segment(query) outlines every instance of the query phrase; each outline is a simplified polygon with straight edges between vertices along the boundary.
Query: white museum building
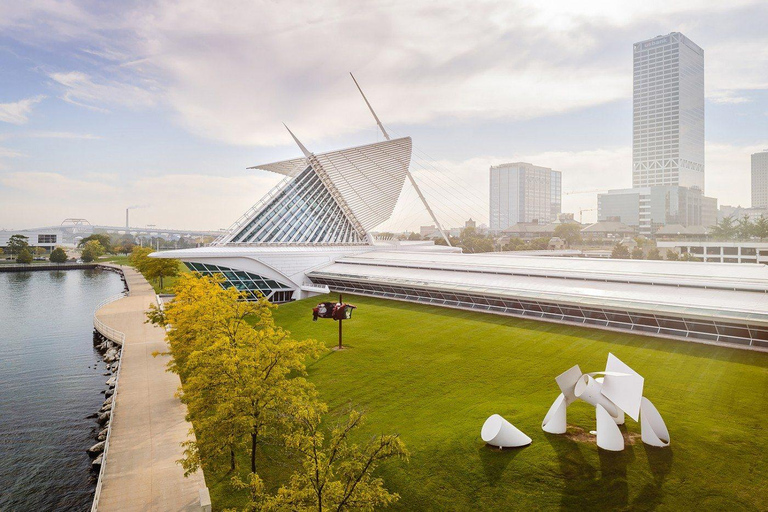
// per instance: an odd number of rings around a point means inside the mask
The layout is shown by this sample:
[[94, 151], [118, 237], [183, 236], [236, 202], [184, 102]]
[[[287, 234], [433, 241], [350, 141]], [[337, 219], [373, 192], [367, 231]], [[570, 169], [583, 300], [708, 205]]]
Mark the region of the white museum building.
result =
[[391, 139], [376, 117], [386, 141], [318, 154], [312, 153], [294, 137], [304, 156], [290, 160], [255, 166], [259, 170], [281, 174], [285, 178], [250, 209], [221, 237], [208, 247], [157, 252], [152, 257], [176, 258], [201, 274], [222, 274], [227, 283], [254, 299], [261, 294], [277, 304], [334, 291], [494, 313], [620, 331], [768, 350], [768, 266], [757, 264], [745, 264], [547, 257], [503, 253], [463, 254], [459, 248], [422, 241], [377, 240], [370, 232], [391, 217], [407, 178], [411, 182], [439, 230], [440, 226], [409, 170], [412, 150], [411, 137]]

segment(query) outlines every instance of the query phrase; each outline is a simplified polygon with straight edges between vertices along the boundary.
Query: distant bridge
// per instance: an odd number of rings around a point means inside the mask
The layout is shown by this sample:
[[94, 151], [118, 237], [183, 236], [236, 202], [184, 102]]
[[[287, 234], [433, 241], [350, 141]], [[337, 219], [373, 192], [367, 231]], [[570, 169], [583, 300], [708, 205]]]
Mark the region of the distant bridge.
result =
[[182, 229], [162, 228], [155, 226], [147, 226], [143, 227], [94, 225], [85, 219], [78, 219], [70, 218], [63, 221], [60, 225], [37, 228], [25, 231], [62, 233], [64, 239], [70, 240], [74, 240], [79, 237], [83, 238], [95, 233], [128, 234], [135, 236], [141, 236], [158, 237], [168, 239], [172, 237], [200, 237], [204, 236], [217, 237], [224, 233], [224, 230], [190, 230]]

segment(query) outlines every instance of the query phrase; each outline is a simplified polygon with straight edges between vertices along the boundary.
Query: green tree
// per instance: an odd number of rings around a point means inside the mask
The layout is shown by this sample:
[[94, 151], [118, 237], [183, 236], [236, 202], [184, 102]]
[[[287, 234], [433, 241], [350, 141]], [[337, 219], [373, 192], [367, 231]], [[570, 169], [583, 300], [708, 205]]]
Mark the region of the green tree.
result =
[[16, 259], [17, 262], [23, 264], [29, 264], [33, 262], [33, 257], [31, 253], [28, 248], [23, 248], [19, 253]]
[[627, 247], [620, 242], [618, 242], [614, 247], [612, 251], [611, 258], [616, 259], [630, 259], [630, 253]]
[[408, 240], [416, 241], [421, 240], [422, 240], [420, 233], [414, 232], [413, 232], [408, 236]]
[[0, 247], [0, 256], [3, 256], [4, 255], [4, 251], [2, 247]]
[[661, 260], [663, 259], [661, 254], [658, 248], [654, 247], [653, 247], [648, 250], [647, 256], [646, 254], [646, 259], [651, 260]]
[[568, 247], [582, 243], [581, 232], [582, 225], [574, 223], [565, 223], [556, 225], [553, 236], [558, 237], [565, 241]]
[[93, 240], [86, 242], [83, 247], [81, 253], [81, 259], [85, 262], [90, 262], [94, 261], [104, 254], [104, 248], [98, 240]]
[[546, 237], [540, 237], [530, 241], [529, 246], [530, 250], [544, 250], [548, 249], [549, 243], [550, 238]]
[[150, 247], [145, 247], [135, 246], [133, 249], [129, 258], [129, 263], [140, 272], [144, 274], [148, 267], [151, 263], [149, 256], [153, 251]]
[[762, 241], [768, 237], [768, 217], [762, 215], [755, 219], [753, 231], [754, 235]]
[[745, 215], [736, 221], [736, 235], [739, 240], [749, 240], [753, 236], [754, 230], [754, 226], [750, 220], [749, 216]]
[[20, 234], [15, 234], [10, 237], [7, 246], [12, 256], [15, 256], [21, 253], [22, 250], [29, 248], [28, 237]]
[[301, 418], [301, 428], [286, 438], [286, 444], [300, 453], [303, 459], [301, 468], [293, 474], [287, 485], [281, 487], [274, 496], [263, 495], [263, 485], [257, 477], [251, 479], [250, 486], [255, 501], [250, 505], [265, 511], [298, 510], [302, 511], [345, 510], [374, 510], [395, 503], [400, 496], [385, 489], [383, 480], [372, 475], [381, 463], [390, 459], [407, 459], [409, 455], [404, 444], [398, 435], [383, 434], [374, 437], [362, 446], [352, 443], [350, 438], [363, 422], [363, 415], [353, 410], [346, 419], [325, 435], [315, 417]]
[[726, 216], [715, 225], [710, 228], [710, 235], [717, 240], [730, 240], [736, 237], [737, 233], [737, 228], [733, 216]]
[[666, 260], [673, 261], [677, 261], [679, 260], [679, 256], [677, 252], [673, 251], [672, 249], [668, 249], [666, 252]]
[[642, 248], [640, 247], [635, 247], [631, 252], [631, 258], [634, 259], [643, 259], [644, 257], [644, 253]]
[[94, 241], [98, 241], [103, 248], [105, 252], [110, 253], [113, 251], [112, 243], [111, 238], [108, 234], [104, 233], [95, 233], [83, 239], [78, 243], [78, 247], [83, 248], [89, 242]]
[[57, 247], [50, 254], [49, 258], [52, 263], [65, 263], [67, 260], [67, 255], [65, 251], [61, 247]]
[[178, 259], [156, 258], [147, 258], [148, 261], [144, 264], [144, 269], [143, 273], [147, 279], [155, 280], [159, 279], [160, 289], [164, 289], [164, 278], [178, 276], [180, 271], [179, 267], [180, 263]]

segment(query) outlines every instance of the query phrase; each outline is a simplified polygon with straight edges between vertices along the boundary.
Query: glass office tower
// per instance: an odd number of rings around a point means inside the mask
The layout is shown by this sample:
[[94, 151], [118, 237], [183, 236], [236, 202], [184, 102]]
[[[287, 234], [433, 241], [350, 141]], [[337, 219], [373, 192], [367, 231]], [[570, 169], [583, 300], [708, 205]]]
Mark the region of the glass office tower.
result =
[[519, 222], [537, 222], [541, 224], [547, 224], [557, 219], [557, 215], [561, 212], [561, 172], [523, 162], [517, 162], [490, 167], [490, 229], [495, 231], [502, 230]]
[[645, 187], [663, 185], [676, 185], [704, 190], [704, 50], [680, 33], [673, 32], [665, 36], [660, 36], [634, 44], [633, 119], [633, 187]]

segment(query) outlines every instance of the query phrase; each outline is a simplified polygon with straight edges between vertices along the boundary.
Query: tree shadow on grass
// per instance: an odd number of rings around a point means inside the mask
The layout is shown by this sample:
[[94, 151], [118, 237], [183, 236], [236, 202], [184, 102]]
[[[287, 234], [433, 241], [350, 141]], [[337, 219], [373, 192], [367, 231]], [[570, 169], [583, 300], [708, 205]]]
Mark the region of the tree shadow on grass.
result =
[[478, 452], [481, 463], [487, 482], [489, 486], [496, 486], [507, 467], [518, 454], [522, 452], [526, 447], [500, 449], [483, 443], [479, 448]]

